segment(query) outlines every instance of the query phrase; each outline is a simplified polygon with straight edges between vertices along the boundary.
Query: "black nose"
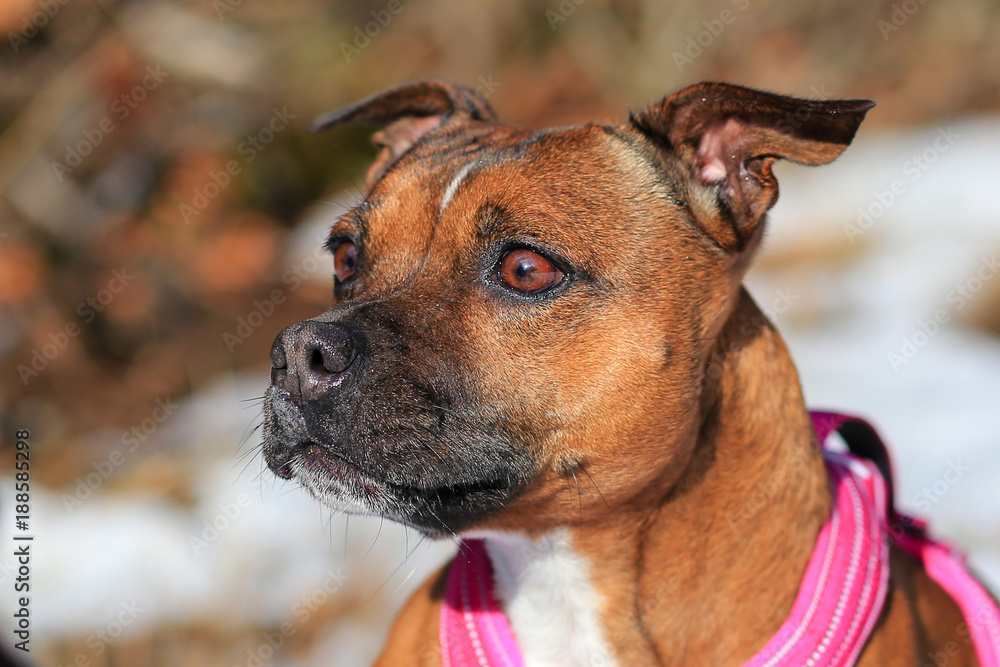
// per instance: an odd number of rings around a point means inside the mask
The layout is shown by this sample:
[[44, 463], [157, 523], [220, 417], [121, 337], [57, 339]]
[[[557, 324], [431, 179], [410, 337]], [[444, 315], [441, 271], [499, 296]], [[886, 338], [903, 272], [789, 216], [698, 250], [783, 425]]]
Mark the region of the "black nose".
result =
[[340, 386], [363, 348], [363, 339], [351, 325], [309, 320], [289, 326], [277, 336], [271, 350], [271, 380], [273, 385], [285, 390], [294, 396], [309, 400], [321, 397]]

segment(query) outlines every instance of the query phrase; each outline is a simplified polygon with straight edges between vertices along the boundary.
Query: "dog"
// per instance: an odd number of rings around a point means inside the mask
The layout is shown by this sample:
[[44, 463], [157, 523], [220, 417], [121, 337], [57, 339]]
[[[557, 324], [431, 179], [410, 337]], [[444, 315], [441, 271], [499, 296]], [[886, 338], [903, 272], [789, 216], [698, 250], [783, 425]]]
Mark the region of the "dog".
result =
[[[279, 334], [271, 350], [271, 383], [266, 393], [263, 454], [277, 476], [296, 480], [324, 504], [351, 513], [388, 517], [433, 538], [462, 538], [462, 549], [454, 561], [425, 583], [401, 610], [377, 666], [465, 664], [455, 643], [468, 640], [469, 664], [485, 665], [510, 648], [501, 665], [704, 665], [791, 664], [789, 644], [764, 661], [762, 647], [773, 645], [800, 611], [818, 637], [814, 657], [795, 664], [978, 665], [982, 659], [982, 626], [921, 564], [920, 545], [906, 549], [884, 536], [894, 518], [887, 467], [822, 451], [791, 358], [778, 333], [742, 285], [779, 190], [771, 167], [778, 159], [815, 167], [833, 161], [850, 144], [872, 101], [807, 101], [717, 82], [691, 86], [629, 116], [625, 122], [536, 130], [502, 124], [486, 102], [469, 89], [439, 81], [421, 81], [394, 88], [315, 120], [316, 131], [350, 123], [374, 124], [379, 154], [367, 173], [365, 199], [334, 223], [326, 243], [335, 264], [334, 306], [318, 317], [291, 325]], [[828, 622], [800, 600], [847, 484], [872, 507], [869, 567], [857, 598], [832, 599]], [[911, 521], [898, 532], [908, 539], [924, 539]]]

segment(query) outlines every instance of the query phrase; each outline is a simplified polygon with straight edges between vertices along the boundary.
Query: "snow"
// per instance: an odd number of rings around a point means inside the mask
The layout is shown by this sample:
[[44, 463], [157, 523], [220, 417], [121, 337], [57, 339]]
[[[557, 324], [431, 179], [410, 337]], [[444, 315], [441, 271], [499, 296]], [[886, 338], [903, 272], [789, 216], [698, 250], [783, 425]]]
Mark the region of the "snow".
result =
[[[848, 243], [849, 224], [857, 224], [859, 212], [886, 197], [894, 181], [903, 181], [906, 187], [854, 243], [864, 248], [858, 261], [822, 267], [804, 267], [793, 286], [810, 285], [826, 306], [819, 318], [795, 319], [801, 310], [816, 307], [800, 297], [786, 312], [772, 313], [797, 362], [808, 402], [813, 406], [859, 413], [872, 419], [891, 448], [897, 475], [897, 501], [903, 510], [928, 510], [934, 533], [954, 540], [995, 590], [1000, 590], [1000, 396], [1000, 339], [962, 327], [962, 318], [976, 306], [975, 297], [1000, 288], [1000, 273], [994, 268], [1000, 253], [1000, 204], [994, 184], [1000, 183], [1000, 163], [995, 154], [1000, 142], [1000, 122], [982, 119], [952, 124], [953, 143], [921, 171], [913, 156], [932, 155], [936, 139], [948, 134], [949, 126], [890, 136], [862, 136], [834, 164], [815, 170], [785, 164], [779, 173], [782, 194], [772, 214], [762, 262], [802, 245]], [[748, 281], [752, 293], [766, 305], [775, 291], [789, 287], [787, 276], [752, 271]], [[951, 463], [970, 469], [942, 493], [938, 493]], [[917, 352], [895, 365], [889, 355], [902, 351], [906, 339]], [[935, 332], [928, 324], [941, 308], [948, 316]]]
[[[361, 614], [378, 619], [337, 633], [351, 644], [299, 665], [368, 665], [374, 658], [396, 605], [451, 554], [454, 545], [423, 542], [394, 576], [390, 575], [419, 540], [418, 534], [388, 523], [380, 528], [377, 520], [334, 516], [299, 488], [260, 471], [259, 455], [254, 456], [246, 470], [234, 452], [258, 413], [244, 408], [246, 399], [258, 394], [268, 381], [265, 374], [247, 374], [222, 380], [182, 403], [177, 418], [166, 422], [157, 435], [195, 459], [195, 506], [189, 509], [158, 497], [104, 493], [102, 487], [68, 513], [59, 494], [35, 486], [32, 493], [32, 585], [33, 636], [38, 639], [116, 631], [123, 603], [138, 610], [123, 629], [128, 634], [168, 621], [238, 619], [273, 628], [290, 619], [304, 624], [328, 596], [343, 595], [368, 600], [386, 579], [386, 587], [361, 609]], [[0, 493], [6, 508], [13, 495], [12, 480], [4, 477]], [[10, 560], [0, 563], [0, 586], [11, 586]], [[10, 545], [10, 521], [3, 521], [4, 541]]]

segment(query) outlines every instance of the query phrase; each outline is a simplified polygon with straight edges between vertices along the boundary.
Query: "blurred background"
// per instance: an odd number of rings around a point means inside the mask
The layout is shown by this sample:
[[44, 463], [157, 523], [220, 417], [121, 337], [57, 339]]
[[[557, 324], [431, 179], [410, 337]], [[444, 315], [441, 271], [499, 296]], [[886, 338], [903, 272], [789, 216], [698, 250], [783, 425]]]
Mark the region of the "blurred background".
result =
[[279, 482], [262, 466], [257, 433], [271, 341], [284, 325], [325, 311], [331, 296], [331, 261], [319, 248], [330, 222], [359, 197], [363, 169], [376, 153], [363, 126], [311, 136], [305, 128], [315, 115], [410, 79], [441, 77], [473, 87], [509, 122], [536, 126], [619, 119], [676, 88], [705, 79], [725, 80], [803, 97], [865, 97], [878, 103], [845, 156], [822, 170], [780, 165], [782, 195], [749, 287], [789, 340], [811, 405], [865, 414], [879, 425], [896, 456], [898, 504], [931, 517], [938, 532], [962, 546], [996, 591], [1000, 584], [1000, 107], [1000, 5], [993, 0], [844, 0], [824, 3], [793, 0], [578, 0], [447, 2], [441, 0], [291, 1], [219, 0], [4, 0], [0, 8], [0, 264], [0, 421], [2, 425], [0, 593], [4, 647], [10, 649], [14, 591], [14, 431], [27, 428], [31, 445], [31, 659], [37, 665], [365, 665], [375, 656], [392, 615], [416, 583], [451, 554], [453, 544], [431, 544], [397, 526], [331, 515], [291, 484]]

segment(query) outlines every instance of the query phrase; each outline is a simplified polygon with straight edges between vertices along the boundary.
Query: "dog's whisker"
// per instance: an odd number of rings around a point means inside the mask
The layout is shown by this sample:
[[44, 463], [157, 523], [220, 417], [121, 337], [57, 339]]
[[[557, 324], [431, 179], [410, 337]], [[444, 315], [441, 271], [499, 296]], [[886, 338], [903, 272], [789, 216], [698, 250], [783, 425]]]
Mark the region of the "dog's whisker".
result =
[[[419, 541], [414, 546], [412, 550], [410, 550], [405, 554], [404, 559], [388, 576], [383, 582], [365, 601], [363, 605], [370, 603], [397, 573], [406, 566], [406, 563], [408, 559], [413, 553], [423, 542], [427, 538], [424, 534]], [[410, 531], [407, 528], [407, 533]]]
[[257, 443], [251, 448], [236, 456], [232, 468], [233, 469], [245, 460], [249, 458], [253, 458], [262, 451], [263, 443]]
[[410, 571], [399, 585], [394, 589], [393, 593], [398, 593], [400, 589], [402, 589], [413, 575], [416, 571], [416, 567], [410, 569]]
[[239, 442], [235, 451], [238, 453], [250, 440], [256, 432], [260, 430], [264, 423], [263, 419], [261, 417], [261, 421], [254, 425], [252, 421], [251, 424], [244, 433]]
[[348, 552], [347, 548], [348, 544], [348, 539], [350, 519], [350, 515], [346, 515], [345, 520], [344, 534], [343, 549], [343, 557], [345, 561], [347, 560]]
[[350, 210], [355, 206], [351, 205], [349, 206], [337, 201], [324, 199], [316, 199], [311, 201], [312, 203], [321, 204], [325, 204], [329, 205], [343, 209], [346, 211]]
[[[254, 454], [256, 454], [256, 450], [250, 450], [241, 456], [233, 465], [230, 469], [231, 470], [235, 469], [238, 464], [242, 463], [245, 459], [245, 463], [237, 476], [237, 479], [243, 478], [242, 477], [257, 458]], [[263, 473], [263, 467], [258, 474], [258, 479]]]
[[403, 566], [405, 566], [406, 562], [407, 555], [409, 548], [408, 542], [409, 530], [407, 527], [404, 531], [404, 555]]
[[[333, 522], [340, 517], [343, 512], [343, 510], [336, 512], [330, 509], [326, 527], [329, 539], [330, 554], [335, 553], [336, 548], [334, 535], [333, 532]], [[345, 515], [345, 532], [343, 544], [343, 559], [346, 563], [347, 535], [347, 530], [349, 523], [350, 515]]]
[[242, 464], [244, 466], [240, 474], [246, 471], [247, 467], [256, 460], [256, 455], [258, 452], [256, 448], [246, 451], [235, 458], [230, 468], [231, 471], [235, 469]]
[[420, 404], [416, 404], [413, 406], [417, 409], [429, 412], [436, 410], [446, 414], [453, 415], [458, 419], [462, 419], [461, 415], [454, 410], [437, 404], [432, 403], [427, 405]]
[[[263, 484], [257, 483], [256, 486], [259, 494], [259, 498], [262, 506], [264, 503], [264, 495]], [[259, 478], [263, 475], [264, 469], [264, 462], [262, 457], [260, 460], [260, 469], [257, 476]]]
[[[435, 456], [442, 462], [446, 461], [445, 457], [441, 455], [430, 441], [420, 441], [416, 444], [421, 447], [432, 453]], [[415, 425], [415, 429], [416, 427], [428, 435], [443, 440], [446, 435], [442, 433], [436, 433], [429, 427], [422, 425]], [[454, 446], [455, 442], [449, 442], [445, 439], [445, 443], [451, 446]]]
[[587, 469], [585, 465], [581, 464], [580, 468], [587, 476], [590, 480], [594, 487], [597, 492], [608, 509], [613, 512], [615, 511], [607, 501], [603, 494], [597, 485], [593, 477]]
[[577, 491], [579, 507], [580, 517], [580, 526], [582, 527], [584, 522], [582, 496], [582, 494], [578, 480], [575, 471], [571, 470], [571, 474]]
[[266, 396], [262, 395], [248, 398], [241, 399], [237, 402], [244, 403], [249, 403], [254, 404], [263, 402]]
[[[300, 488], [295, 485], [286, 485], [281, 491], [277, 492], [276, 498], [282, 498], [292, 494], [296, 492]], [[272, 493], [274, 489], [272, 486]], [[275, 481], [275, 486], [277, 483]]]
[[374, 547], [378, 540], [381, 534], [385, 519], [385, 515], [383, 512], [379, 512], [380, 520], [378, 529], [375, 537], [372, 543], [363, 555], [364, 556], [368, 556]]
[[[412, 427], [420, 430], [424, 433], [434, 438], [442, 440], [448, 445], [453, 448], [462, 443], [458, 440], [450, 439], [448, 432], [439, 432], [426, 425], [420, 424], [416, 424]], [[439, 452], [430, 441], [419, 441], [417, 445], [429, 451], [438, 458], [441, 462], [445, 462], [446, 458]]]
[[[247, 450], [238, 456], [234, 461], [231, 469], [235, 469], [237, 466], [245, 461], [248, 463], [258, 459], [258, 455], [262, 452], [263, 443], [259, 443], [251, 449]], [[263, 457], [259, 457], [259, 461], [262, 465], [264, 462]]]
[[460, 548], [461, 548], [461, 538], [451, 529], [447, 525], [430, 507], [425, 508], [429, 514], [440, 524], [442, 529], [448, 534], [448, 538]]

